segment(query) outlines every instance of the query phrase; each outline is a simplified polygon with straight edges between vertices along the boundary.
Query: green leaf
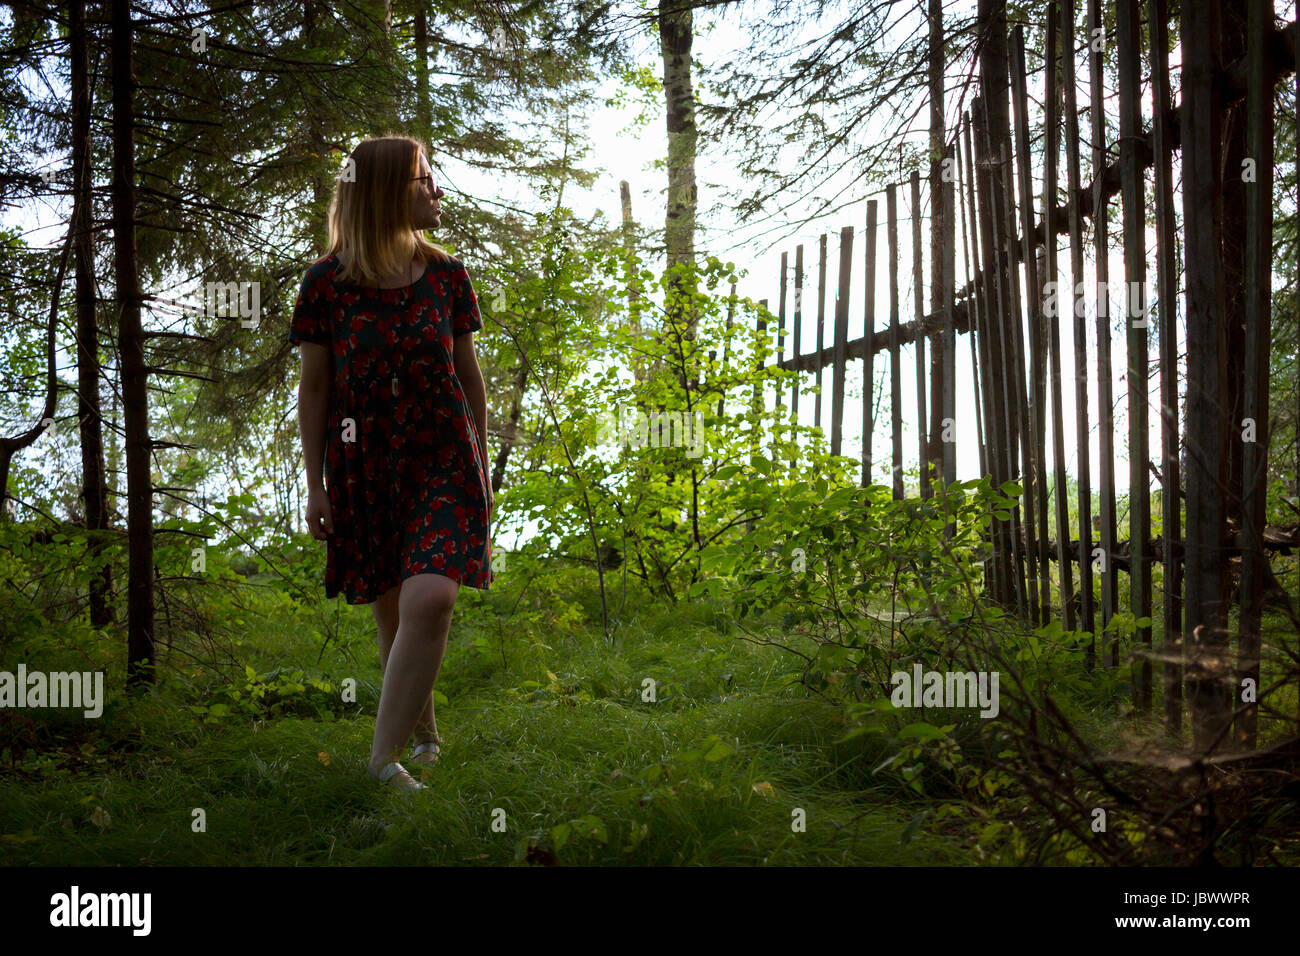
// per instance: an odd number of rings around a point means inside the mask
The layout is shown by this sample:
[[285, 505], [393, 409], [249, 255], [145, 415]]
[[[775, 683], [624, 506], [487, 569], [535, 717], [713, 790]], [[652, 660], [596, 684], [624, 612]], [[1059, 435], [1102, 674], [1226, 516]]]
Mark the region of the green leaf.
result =
[[603, 844], [608, 839], [606, 826], [600, 817], [590, 814], [569, 822], [576, 834], [589, 837], [593, 837]]
[[719, 738], [713, 744], [706, 749], [703, 756], [706, 761], [713, 762], [723, 759], [734, 752], [733, 748], [728, 745]]
[[930, 810], [922, 810], [913, 816], [900, 838], [900, 846], [907, 846], [929, 814]]
[[569, 823], [563, 823], [551, 828], [550, 833], [556, 851], [560, 850], [564, 846], [568, 839], [571, 829]]
[[930, 740], [945, 737], [947, 732], [943, 729], [924, 722], [916, 722], [906, 726], [899, 731], [898, 738], [916, 738], [922, 740]]

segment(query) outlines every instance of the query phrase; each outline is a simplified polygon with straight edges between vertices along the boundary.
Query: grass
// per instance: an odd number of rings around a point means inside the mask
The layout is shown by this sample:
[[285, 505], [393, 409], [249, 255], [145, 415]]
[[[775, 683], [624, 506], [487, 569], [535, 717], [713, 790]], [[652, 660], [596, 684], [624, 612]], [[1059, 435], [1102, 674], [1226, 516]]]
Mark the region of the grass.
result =
[[[121, 693], [120, 648], [101, 635], [99, 666], [109, 671], [110, 703], [100, 720], [60, 717], [58, 711], [9, 711], [0, 770], [0, 865], [498, 865], [529, 861], [608, 865], [699, 865], [954, 864], [972, 861], [957, 837], [908, 826], [926, 800], [870, 775], [881, 756], [878, 740], [867, 735], [842, 744], [842, 708], [812, 696], [795, 683], [798, 660], [776, 648], [744, 643], [697, 608], [645, 611], [625, 622], [611, 648], [578, 604], [536, 602], [511, 612], [505, 595], [463, 591], [438, 689], [438, 727], [446, 743], [436, 768], [419, 770], [431, 789], [414, 795], [382, 787], [364, 776], [380, 674], [368, 612], [360, 607], [298, 605], [274, 590], [242, 586], [222, 613], [234, 657], [263, 675], [277, 668], [298, 668], [337, 687], [349, 677], [357, 683], [356, 705], [341, 703], [333, 690], [322, 707], [291, 693], [261, 713], [198, 714], [192, 705], [212, 706], [220, 688], [247, 685], [235, 669], [190, 664], [179, 631], [156, 691], [135, 698]], [[88, 668], [71, 658], [72, 636], [54, 634], [27, 655], [29, 668]]]

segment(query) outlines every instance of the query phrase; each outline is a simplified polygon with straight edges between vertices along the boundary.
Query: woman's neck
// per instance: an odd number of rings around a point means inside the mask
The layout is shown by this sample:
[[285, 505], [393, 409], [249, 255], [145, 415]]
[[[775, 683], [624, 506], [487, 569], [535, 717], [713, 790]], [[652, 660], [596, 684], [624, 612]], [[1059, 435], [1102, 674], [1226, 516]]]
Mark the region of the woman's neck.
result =
[[[421, 263], [417, 256], [413, 254], [403, 266], [396, 271], [377, 278], [377, 285], [381, 287], [388, 286], [399, 287], [410, 284], [419, 276], [412, 278], [411, 274]], [[351, 254], [346, 250], [335, 253], [340, 265], [346, 268], [350, 266], [352, 259]]]

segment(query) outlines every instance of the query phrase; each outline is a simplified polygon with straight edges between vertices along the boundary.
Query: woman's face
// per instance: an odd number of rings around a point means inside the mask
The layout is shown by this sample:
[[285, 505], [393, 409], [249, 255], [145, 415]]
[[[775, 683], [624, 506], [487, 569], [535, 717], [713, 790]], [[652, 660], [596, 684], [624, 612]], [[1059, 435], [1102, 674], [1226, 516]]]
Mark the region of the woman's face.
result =
[[415, 178], [416, 189], [412, 194], [410, 211], [413, 228], [422, 230], [436, 228], [440, 225], [441, 207], [440, 200], [445, 194], [437, 184], [427, 159], [421, 150], [418, 157], [418, 171]]

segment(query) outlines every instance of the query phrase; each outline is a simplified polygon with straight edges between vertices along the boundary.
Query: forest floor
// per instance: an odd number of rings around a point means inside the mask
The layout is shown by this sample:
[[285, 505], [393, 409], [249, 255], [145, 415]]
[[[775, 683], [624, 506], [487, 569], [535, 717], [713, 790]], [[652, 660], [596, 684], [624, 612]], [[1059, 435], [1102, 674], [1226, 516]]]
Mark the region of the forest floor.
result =
[[[845, 741], [842, 708], [799, 685], [802, 661], [784, 650], [743, 640], [698, 606], [646, 610], [626, 618], [610, 647], [603, 638], [598, 607], [462, 589], [435, 698], [444, 753], [435, 768], [415, 770], [429, 789], [413, 794], [382, 786], [364, 776], [381, 676], [369, 611], [337, 602], [299, 603], [274, 586], [241, 581], [194, 613], [211, 628], [176, 627], [154, 691], [134, 697], [122, 693], [121, 644], [98, 633], [102, 654], [87, 657], [85, 636], [50, 634], [27, 667], [108, 670], [109, 703], [98, 720], [56, 711], [0, 710], [0, 865], [497, 865], [515, 862], [614, 865], [962, 864], [980, 862], [962, 828], [920, 826], [932, 801], [871, 773], [887, 754], [870, 734]], [[355, 703], [343, 699], [348, 680], [356, 681]]]

